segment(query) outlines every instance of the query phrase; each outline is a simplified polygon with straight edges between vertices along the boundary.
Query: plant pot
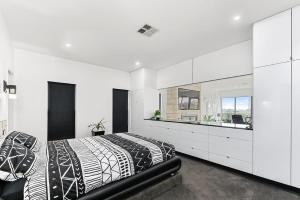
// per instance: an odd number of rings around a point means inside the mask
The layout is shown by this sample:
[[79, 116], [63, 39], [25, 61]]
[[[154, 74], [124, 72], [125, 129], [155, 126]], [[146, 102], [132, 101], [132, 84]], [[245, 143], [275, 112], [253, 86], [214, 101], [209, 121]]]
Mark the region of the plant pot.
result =
[[155, 116], [155, 120], [160, 120], [160, 116]]
[[92, 136], [98, 136], [106, 134], [105, 133], [105, 131], [92, 131]]

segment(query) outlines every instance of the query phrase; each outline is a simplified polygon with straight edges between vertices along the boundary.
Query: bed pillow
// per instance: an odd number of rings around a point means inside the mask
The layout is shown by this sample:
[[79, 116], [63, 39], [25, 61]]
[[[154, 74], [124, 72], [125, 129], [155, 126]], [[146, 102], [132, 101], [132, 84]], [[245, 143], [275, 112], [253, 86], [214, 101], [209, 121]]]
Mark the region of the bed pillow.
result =
[[28, 134], [21, 132], [14, 131], [10, 133], [5, 139], [14, 141], [15, 142], [19, 143], [23, 145], [28, 148], [34, 152], [38, 152], [40, 147], [40, 143], [37, 139], [37, 138]]
[[34, 173], [37, 165], [36, 161], [37, 159], [36, 155], [29, 149], [24, 146], [23, 145], [13, 141], [14, 140], [8, 140], [6, 139], [0, 142], [2, 142], [0, 149], [0, 179], [6, 181], [13, 181], [22, 178], [24, 178]]

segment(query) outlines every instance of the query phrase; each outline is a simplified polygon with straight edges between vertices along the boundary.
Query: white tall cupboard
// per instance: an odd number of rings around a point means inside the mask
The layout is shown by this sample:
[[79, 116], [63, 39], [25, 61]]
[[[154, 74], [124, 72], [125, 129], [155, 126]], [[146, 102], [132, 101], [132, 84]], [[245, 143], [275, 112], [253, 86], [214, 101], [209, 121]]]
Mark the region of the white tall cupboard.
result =
[[292, 43], [293, 49], [293, 60], [300, 60], [300, 6], [299, 6], [292, 9], [292, 37], [293, 45]]
[[300, 6], [292, 9], [293, 23], [293, 54], [292, 75], [292, 160], [291, 182], [292, 186], [300, 188]]
[[291, 55], [291, 30], [292, 32], [291, 25], [292, 21], [291, 14], [291, 10], [289, 10], [284, 12], [277, 15], [271, 17], [255, 24], [254, 23], [253, 30], [253, 57], [254, 67], [259, 67], [264, 66], [286, 62], [290, 61]]
[[290, 167], [291, 133], [291, 62], [280, 64], [265, 67], [255, 68], [254, 71], [254, 123], [253, 158], [253, 173], [256, 175], [279, 182], [286, 184], [290, 184]]
[[293, 62], [293, 66], [292, 71], [293, 71], [292, 84], [292, 120], [292, 170], [291, 174], [292, 176], [291, 180], [291, 184], [296, 187], [300, 188], [300, 60]]

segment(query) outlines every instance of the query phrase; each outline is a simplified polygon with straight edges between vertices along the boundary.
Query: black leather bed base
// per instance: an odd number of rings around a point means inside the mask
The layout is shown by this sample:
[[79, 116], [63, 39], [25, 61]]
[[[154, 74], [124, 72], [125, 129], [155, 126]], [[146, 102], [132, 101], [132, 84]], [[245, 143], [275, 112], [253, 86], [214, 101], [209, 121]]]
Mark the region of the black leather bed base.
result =
[[[119, 199], [117, 200], [123, 199], [130, 195], [140, 191], [149, 186], [169, 176], [173, 173], [175, 173], [180, 169], [181, 165], [181, 160], [177, 157], [172, 158], [172, 159], [157, 165], [138, 174], [116, 182], [111, 183], [100, 188], [94, 190], [82, 197], [78, 200], [97, 200], [110, 199], [108, 200]], [[19, 179], [13, 182], [8, 182], [0, 181], [0, 200], [19, 200], [23, 199], [23, 187], [25, 183], [26, 179]]]
[[82, 197], [78, 200], [98, 200], [107, 199], [111, 200], [116, 199], [123, 199], [134, 193], [138, 192], [147, 187], [165, 178], [178, 171], [181, 167], [181, 160], [177, 157], [175, 157], [170, 160], [157, 165], [140, 173], [122, 180], [106, 185], [100, 188], [94, 190]]

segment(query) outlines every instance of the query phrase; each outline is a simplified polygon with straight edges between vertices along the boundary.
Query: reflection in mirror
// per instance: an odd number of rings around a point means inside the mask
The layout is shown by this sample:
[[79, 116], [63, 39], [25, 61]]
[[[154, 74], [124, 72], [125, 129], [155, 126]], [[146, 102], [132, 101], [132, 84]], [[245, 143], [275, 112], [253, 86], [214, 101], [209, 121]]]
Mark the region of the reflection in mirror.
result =
[[213, 124], [234, 124], [247, 125], [252, 124], [252, 75], [238, 77], [200, 83], [168, 88], [160, 90], [161, 114], [162, 119], [173, 121], [184, 121], [196, 123]]

